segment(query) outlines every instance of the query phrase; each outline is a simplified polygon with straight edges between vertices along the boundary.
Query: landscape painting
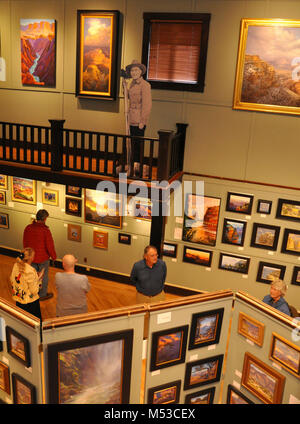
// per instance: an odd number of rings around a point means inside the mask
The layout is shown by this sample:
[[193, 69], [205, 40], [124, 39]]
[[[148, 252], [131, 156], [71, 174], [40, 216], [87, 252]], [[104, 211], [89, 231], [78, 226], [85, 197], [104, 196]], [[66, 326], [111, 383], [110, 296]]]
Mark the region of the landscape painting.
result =
[[56, 23], [54, 19], [20, 19], [21, 33], [21, 66], [22, 84], [25, 85], [34, 86], [55, 87], [56, 81]]
[[191, 264], [201, 265], [209, 267], [211, 266], [212, 256], [212, 252], [207, 250], [190, 248], [184, 245], [183, 262], [193, 263]]
[[223, 231], [222, 238], [222, 243], [232, 244], [234, 245], [243, 246], [244, 242], [245, 232], [247, 224], [247, 222], [243, 221], [239, 221], [225, 218], [224, 221]]
[[211, 388], [193, 393], [186, 396], [185, 399], [185, 404], [212, 404], [213, 402], [215, 391], [215, 387], [211, 387]]
[[253, 195], [249, 195], [229, 192], [227, 196], [226, 209], [226, 211], [241, 213], [250, 215], [251, 213], [253, 201]]
[[12, 201], [20, 202], [24, 203], [35, 204], [36, 202], [36, 184], [35, 180], [28, 179], [19, 177], [11, 177], [11, 197]]
[[277, 249], [278, 240], [280, 231], [280, 226], [275, 226], [263, 224], [253, 223], [253, 229], [250, 246], [253, 247], [261, 248], [273, 251]]
[[288, 220], [297, 221], [299, 222], [300, 218], [300, 203], [299, 201], [283, 199], [278, 199], [278, 202], [276, 214], [276, 218], [284, 219]]
[[278, 363], [293, 374], [299, 378], [300, 376], [300, 348], [296, 345], [285, 339], [276, 333], [272, 333], [272, 341], [271, 346], [270, 359], [271, 359]]
[[231, 255], [223, 253], [220, 253], [219, 264], [219, 269], [221, 269], [236, 272], [247, 274], [250, 262], [250, 258], [247, 258], [235, 255]]
[[165, 404], [178, 403], [179, 401], [180, 394], [181, 382], [180, 380], [172, 382], [163, 385], [151, 388], [148, 391], [148, 404]]
[[257, 276], [257, 281], [269, 284], [274, 280], [280, 278], [278, 279], [283, 279], [284, 277], [286, 267], [283, 265], [279, 265], [277, 264], [262, 262], [262, 260], [259, 264]]
[[253, 318], [247, 315], [242, 312], [239, 313], [238, 328], [238, 333], [257, 344], [258, 346], [262, 346], [263, 344], [264, 333], [265, 325], [261, 323]]
[[186, 368], [184, 386], [184, 390], [196, 387], [215, 382], [220, 380], [221, 371], [223, 360], [223, 355], [219, 355], [213, 357], [207, 358], [192, 362], [186, 363]]
[[234, 97], [233, 108], [268, 112], [300, 114], [300, 90], [298, 73], [300, 60], [300, 21], [296, 21], [280, 19], [263, 19], [259, 20], [249, 19], [242, 19]]
[[99, 225], [109, 226], [110, 227], [121, 228], [122, 222], [121, 210], [122, 205], [119, 195], [112, 193], [100, 191], [89, 189], [85, 189], [85, 222], [94, 224]]
[[300, 256], [300, 232], [299, 230], [285, 229], [283, 239], [281, 252], [284, 253], [294, 254], [295, 255]]
[[189, 349], [193, 349], [213, 344], [217, 344], [219, 341], [222, 323], [224, 311], [224, 308], [193, 314], [192, 318], [191, 333], [189, 343]]

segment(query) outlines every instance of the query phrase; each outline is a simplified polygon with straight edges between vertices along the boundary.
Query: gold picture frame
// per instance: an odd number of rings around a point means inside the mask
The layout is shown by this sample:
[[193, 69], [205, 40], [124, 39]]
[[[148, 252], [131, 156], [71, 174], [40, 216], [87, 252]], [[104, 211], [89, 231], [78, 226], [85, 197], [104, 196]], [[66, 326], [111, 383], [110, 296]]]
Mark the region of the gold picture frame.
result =
[[93, 247], [97, 248], [106, 249], [108, 248], [108, 232], [101, 231], [97, 230], [94, 230], [93, 235]]
[[43, 188], [42, 191], [42, 203], [45, 204], [49, 205], [58, 206], [59, 204], [59, 191], [46, 188]]
[[300, 377], [300, 347], [292, 343], [281, 336], [273, 332], [269, 357], [271, 360], [277, 363], [299, 379]]
[[282, 113], [300, 115], [300, 94], [297, 90], [300, 50], [299, 44], [300, 38], [300, 21], [280, 19], [241, 19], [240, 35], [234, 92], [233, 109], [240, 109], [264, 112]]
[[36, 182], [35, 180], [19, 177], [13, 177], [15, 176], [11, 177], [11, 200], [13, 201], [30, 204], [36, 204]]
[[238, 333], [242, 335], [256, 344], [261, 347], [263, 344], [265, 325], [260, 322], [257, 320], [242, 312], [239, 313], [238, 324]]

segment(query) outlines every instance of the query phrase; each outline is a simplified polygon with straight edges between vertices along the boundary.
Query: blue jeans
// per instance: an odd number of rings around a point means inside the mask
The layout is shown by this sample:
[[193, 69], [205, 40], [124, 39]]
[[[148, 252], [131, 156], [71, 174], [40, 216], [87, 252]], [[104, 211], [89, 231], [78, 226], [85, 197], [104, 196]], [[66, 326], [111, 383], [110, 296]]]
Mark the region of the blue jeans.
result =
[[42, 287], [39, 291], [39, 296], [42, 297], [46, 296], [47, 295], [48, 283], [48, 275], [50, 260], [47, 260], [47, 261], [40, 263], [32, 263], [31, 266], [35, 268], [37, 272], [39, 272], [43, 269], [45, 269], [42, 281]]

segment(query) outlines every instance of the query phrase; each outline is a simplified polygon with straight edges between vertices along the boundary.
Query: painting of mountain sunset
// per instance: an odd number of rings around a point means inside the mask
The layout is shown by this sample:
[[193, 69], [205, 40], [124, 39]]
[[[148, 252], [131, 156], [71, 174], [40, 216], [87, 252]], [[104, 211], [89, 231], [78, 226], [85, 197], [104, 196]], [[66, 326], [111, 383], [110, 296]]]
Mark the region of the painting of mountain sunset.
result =
[[21, 68], [22, 84], [25, 85], [35, 86], [54, 87], [56, 83], [56, 22], [52, 19], [20, 19], [21, 35]]

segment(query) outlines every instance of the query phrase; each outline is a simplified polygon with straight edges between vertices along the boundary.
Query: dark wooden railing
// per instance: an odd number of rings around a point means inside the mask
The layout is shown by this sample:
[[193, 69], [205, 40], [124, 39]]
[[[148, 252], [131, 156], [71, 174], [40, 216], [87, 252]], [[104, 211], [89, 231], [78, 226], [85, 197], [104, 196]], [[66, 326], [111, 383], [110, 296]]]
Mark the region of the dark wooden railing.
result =
[[[56, 172], [67, 170], [83, 173], [117, 177], [119, 173], [128, 171], [126, 147], [133, 137], [121, 134], [106, 133], [100, 132], [70, 129], [64, 128], [64, 120], [49, 120], [51, 127], [4, 122], [0, 122], [0, 160], [4, 161], [48, 168]], [[158, 132], [159, 138], [139, 137], [134, 138], [139, 140], [142, 145], [140, 156], [140, 166], [139, 171], [136, 175], [130, 174], [131, 178], [147, 180], [167, 180], [183, 169], [184, 148], [187, 124], [177, 124], [177, 132], [162, 130]], [[133, 162], [130, 168], [133, 172]]]

